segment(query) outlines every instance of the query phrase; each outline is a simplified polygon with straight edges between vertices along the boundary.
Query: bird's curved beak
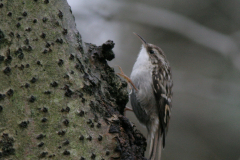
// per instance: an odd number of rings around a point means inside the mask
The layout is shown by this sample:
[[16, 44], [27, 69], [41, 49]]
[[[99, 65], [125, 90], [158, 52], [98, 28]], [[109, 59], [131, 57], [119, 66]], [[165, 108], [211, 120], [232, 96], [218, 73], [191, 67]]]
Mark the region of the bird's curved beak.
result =
[[146, 48], [147, 44], [147, 43], [141, 36], [134, 32], [132, 33], [135, 34], [141, 41], [144, 47]]

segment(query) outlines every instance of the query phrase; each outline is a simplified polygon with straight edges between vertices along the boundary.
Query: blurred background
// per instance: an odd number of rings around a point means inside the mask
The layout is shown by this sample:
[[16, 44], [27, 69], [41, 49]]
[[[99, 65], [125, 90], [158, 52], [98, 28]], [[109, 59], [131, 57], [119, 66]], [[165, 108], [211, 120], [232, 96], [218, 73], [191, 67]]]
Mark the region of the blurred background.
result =
[[[116, 58], [109, 63], [118, 72], [116, 65], [121, 66], [126, 75], [130, 76], [131, 70], [139, 52], [141, 44], [139, 40], [132, 32], [138, 33], [148, 42], [161, 47], [164, 51], [171, 65], [173, 74], [174, 86], [173, 106], [169, 130], [166, 142], [166, 147], [163, 152], [162, 159], [165, 160], [240, 160], [240, 46], [240, 0], [234, 0], [163, 0], [159, 1], [153, 0], [123, 0], [119, 1], [107, 0], [68, 0], [76, 20], [77, 27], [84, 41], [99, 45], [110, 39], [115, 42], [115, 46], [114, 50]], [[133, 113], [127, 111], [127, 117], [132, 120], [141, 131], [146, 135], [146, 129], [139, 124]]]

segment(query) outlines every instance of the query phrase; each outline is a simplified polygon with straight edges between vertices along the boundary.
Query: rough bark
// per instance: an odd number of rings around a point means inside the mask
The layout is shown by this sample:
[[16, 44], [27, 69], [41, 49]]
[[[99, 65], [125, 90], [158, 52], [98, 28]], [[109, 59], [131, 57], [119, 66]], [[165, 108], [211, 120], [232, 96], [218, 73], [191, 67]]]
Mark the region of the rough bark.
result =
[[114, 42], [108, 41], [101, 46], [82, 43], [81, 37], [76, 28], [74, 20], [70, 8], [65, 0], [0, 0], [0, 159], [51, 159], [144, 159], [143, 156], [146, 145], [145, 138], [136, 130], [132, 126], [126, 117], [122, 116], [123, 110], [128, 100], [127, 83], [121, 80], [114, 72], [113, 68], [109, 67], [106, 60], [110, 60], [114, 58], [114, 53], [111, 51], [114, 46]]

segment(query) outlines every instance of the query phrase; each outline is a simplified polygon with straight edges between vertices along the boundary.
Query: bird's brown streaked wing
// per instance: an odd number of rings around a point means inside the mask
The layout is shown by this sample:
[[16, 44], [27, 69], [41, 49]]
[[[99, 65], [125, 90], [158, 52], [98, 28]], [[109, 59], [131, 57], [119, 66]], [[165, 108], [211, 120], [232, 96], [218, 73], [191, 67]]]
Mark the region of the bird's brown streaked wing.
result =
[[165, 146], [165, 138], [168, 128], [169, 121], [170, 119], [171, 104], [172, 90], [171, 92], [172, 86], [171, 72], [170, 69], [162, 68], [155, 67], [152, 72], [153, 88], [155, 97], [158, 107], [158, 112], [161, 130], [163, 141], [162, 139], [163, 147]]

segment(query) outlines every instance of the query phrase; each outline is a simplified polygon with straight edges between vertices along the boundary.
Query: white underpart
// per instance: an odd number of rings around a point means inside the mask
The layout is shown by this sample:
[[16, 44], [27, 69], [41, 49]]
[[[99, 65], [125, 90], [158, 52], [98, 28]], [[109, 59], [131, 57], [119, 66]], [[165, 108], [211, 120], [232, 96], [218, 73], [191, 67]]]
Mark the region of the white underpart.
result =
[[149, 60], [149, 56], [144, 46], [142, 44], [142, 47], [140, 51], [136, 61], [133, 67], [133, 70], [136, 72], [132, 72], [131, 77], [133, 77], [140, 74], [139, 72], [143, 71], [144, 70], [149, 69], [150, 72], [152, 68], [152, 65], [150, 61]]
[[[138, 91], [137, 97], [142, 106], [147, 106], [150, 100], [153, 96], [152, 87], [152, 74], [153, 66], [150, 61], [149, 58], [149, 56], [147, 52], [145, 47], [142, 44], [142, 47], [140, 51], [136, 61], [133, 67], [133, 69], [130, 78], [136, 86], [140, 86], [139, 90]], [[148, 110], [144, 110], [146, 111], [147, 114], [148, 112]]]

